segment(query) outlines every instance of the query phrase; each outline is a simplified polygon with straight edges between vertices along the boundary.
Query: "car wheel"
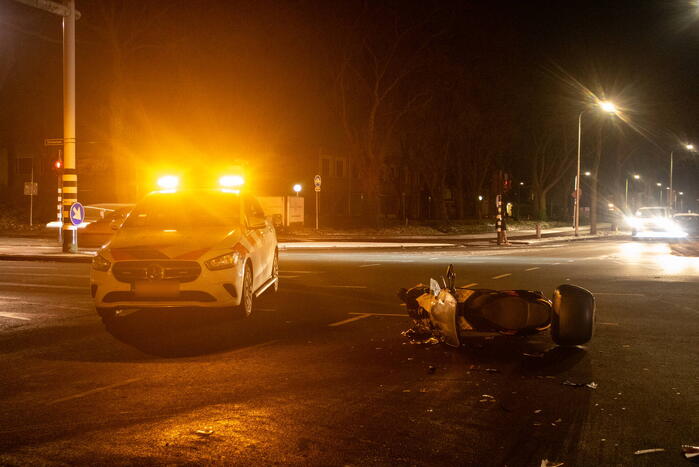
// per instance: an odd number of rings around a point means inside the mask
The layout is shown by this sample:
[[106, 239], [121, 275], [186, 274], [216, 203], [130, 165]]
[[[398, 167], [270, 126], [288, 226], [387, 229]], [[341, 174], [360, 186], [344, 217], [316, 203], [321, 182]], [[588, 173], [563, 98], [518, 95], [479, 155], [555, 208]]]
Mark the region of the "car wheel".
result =
[[99, 316], [100, 316], [105, 327], [110, 327], [115, 323], [116, 319], [116, 310], [109, 308], [96, 308], [97, 312]]
[[276, 279], [276, 280], [272, 288], [273, 292], [277, 292], [279, 288], [279, 266], [278, 253], [279, 252], [275, 251], [273, 262], [272, 271], [272, 279]]
[[243, 279], [241, 294], [241, 302], [235, 309], [234, 313], [237, 317], [244, 318], [248, 318], [252, 315], [253, 309], [253, 283], [252, 270], [249, 264], [246, 264]]
[[572, 346], [585, 344], [592, 338], [595, 318], [595, 303], [594, 296], [588, 290], [574, 285], [564, 284], [556, 288], [553, 295], [553, 307], [551, 327], [551, 335], [555, 343], [561, 346]]

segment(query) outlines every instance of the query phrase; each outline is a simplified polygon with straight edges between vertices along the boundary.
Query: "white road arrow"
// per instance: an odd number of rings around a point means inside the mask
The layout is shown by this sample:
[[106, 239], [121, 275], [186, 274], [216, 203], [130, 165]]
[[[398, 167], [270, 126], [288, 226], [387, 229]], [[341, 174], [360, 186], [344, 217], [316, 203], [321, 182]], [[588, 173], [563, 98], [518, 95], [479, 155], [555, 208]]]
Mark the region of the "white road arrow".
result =
[[82, 221], [82, 218], [81, 211], [78, 207], [74, 207], [72, 212], [72, 216], [75, 220]]

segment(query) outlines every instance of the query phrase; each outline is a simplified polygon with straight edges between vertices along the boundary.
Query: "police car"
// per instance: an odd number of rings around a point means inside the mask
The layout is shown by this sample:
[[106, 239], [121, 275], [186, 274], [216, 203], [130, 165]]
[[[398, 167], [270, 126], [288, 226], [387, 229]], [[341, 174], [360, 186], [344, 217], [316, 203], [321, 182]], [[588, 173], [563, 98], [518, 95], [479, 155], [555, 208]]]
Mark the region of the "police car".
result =
[[98, 312], [106, 324], [115, 319], [122, 310], [157, 308], [225, 308], [247, 318], [253, 313], [253, 299], [267, 290], [277, 291], [278, 285], [278, 254], [276, 233], [272, 221], [266, 218], [256, 198], [238, 191], [224, 188], [212, 190], [166, 190], [152, 193], [136, 204], [112, 240], [96, 253], [91, 270], [91, 292]]

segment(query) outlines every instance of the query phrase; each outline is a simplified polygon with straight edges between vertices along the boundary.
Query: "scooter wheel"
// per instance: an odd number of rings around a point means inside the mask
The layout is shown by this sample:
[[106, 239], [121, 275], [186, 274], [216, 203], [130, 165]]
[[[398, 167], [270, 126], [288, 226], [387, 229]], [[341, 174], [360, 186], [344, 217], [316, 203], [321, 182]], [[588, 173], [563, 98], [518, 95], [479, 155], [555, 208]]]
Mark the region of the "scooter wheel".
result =
[[573, 346], [587, 343], [593, 335], [595, 316], [595, 302], [593, 294], [585, 289], [574, 285], [564, 284], [556, 288], [553, 295], [553, 312], [551, 326], [551, 334], [555, 343], [561, 346]]

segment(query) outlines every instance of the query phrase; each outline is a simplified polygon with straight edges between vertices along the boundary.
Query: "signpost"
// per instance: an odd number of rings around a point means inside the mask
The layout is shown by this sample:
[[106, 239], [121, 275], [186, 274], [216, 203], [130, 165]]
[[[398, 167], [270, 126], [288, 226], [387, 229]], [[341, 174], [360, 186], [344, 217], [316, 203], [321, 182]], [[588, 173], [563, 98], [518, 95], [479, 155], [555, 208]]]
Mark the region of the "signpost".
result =
[[314, 179], [315, 191], [315, 229], [318, 230], [319, 228], [319, 194], [321, 190], [321, 184], [322, 180], [320, 175], [315, 175]]
[[78, 202], [74, 202], [70, 207], [70, 221], [73, 226], [77, 226], [84, 221], [85, 214], [85, 210], [82, 204]]

